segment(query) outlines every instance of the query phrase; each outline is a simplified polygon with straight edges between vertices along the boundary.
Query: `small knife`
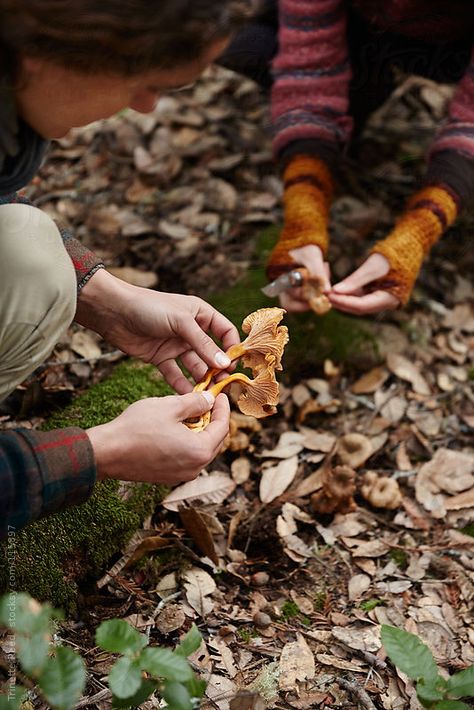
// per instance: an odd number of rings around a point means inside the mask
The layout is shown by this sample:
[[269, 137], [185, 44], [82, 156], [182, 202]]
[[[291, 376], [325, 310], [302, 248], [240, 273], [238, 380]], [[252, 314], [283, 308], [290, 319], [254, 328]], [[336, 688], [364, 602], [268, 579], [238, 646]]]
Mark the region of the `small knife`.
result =
[[281, 275], [278, 278], [264, 286], [261, 290], [265, 295], [271, 298], [275, 297], [282, 293], [282, 292], [291, 288], [301, 286], [304, 280], [301, 270], [294, 269]]

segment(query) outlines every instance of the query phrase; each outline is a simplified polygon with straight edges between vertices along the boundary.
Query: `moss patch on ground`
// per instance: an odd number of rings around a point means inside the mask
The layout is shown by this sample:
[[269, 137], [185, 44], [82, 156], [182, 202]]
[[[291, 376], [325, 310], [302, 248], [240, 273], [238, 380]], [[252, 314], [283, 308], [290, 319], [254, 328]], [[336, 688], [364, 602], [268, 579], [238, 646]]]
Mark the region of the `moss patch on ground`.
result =
[[[101, 574], [113, 554], [120, 550], [163, 496], [164, 487], [141, 484], [130, 484], [123, 495], [124, 485], [115, 480], [97, 483], [93, 496], [84, 504], [37, 522], [16, 534], [14, 541], [14, 574], [16, 590], [27, 591], [40, 601], [48, 601], [69, 611], [73, 610], [77, 604], [78, 581], [88, 576]], [[88, 428], [108, 421], [122, 412], [129, 405], [140, 398], [170, 394], [171, 390], [158, 374], [154, 367], [131, 362], [125, 362], [116, 367], [108, 379], [93, 386], [66, 408], [52, 416], [44, 427], [48, 429], [69, 426]], [[9, 589], [9, 566], [11, 572], [12, 550], [10, 546], [9, 553], [10, 566], [0, 565], [0, 593]], [[4, 544], [0, 554], [8, 552]]]
[[[335, 311], [330, 311], [327, 315], [320, 317], [311, 312], [300, 314], [287, 314], [284, 322], [289, 327], [290, 341], [285, 352], [284, 367], [285, 375], [289, 378], [297, 378], [304, 374], [314, 373], [327, 358], [339, 363], [355, 363], [366, 359], [377, 360], [377, 344], [369, 322], [355, 317], [351, 317]], [[239, 329], [244, 318], [251, 312], [260, 308], [278, 305], [277, 299], [270, 299], [261, 292], [261, 288], [267, 283], [264, 264], [278, 236], [278, 228], [272, 227], [262, 232], [258, 241], [253, 261], [247, 273], [237, 284], [223, 292], [211, 295], [208, 300], [230, 319]]]

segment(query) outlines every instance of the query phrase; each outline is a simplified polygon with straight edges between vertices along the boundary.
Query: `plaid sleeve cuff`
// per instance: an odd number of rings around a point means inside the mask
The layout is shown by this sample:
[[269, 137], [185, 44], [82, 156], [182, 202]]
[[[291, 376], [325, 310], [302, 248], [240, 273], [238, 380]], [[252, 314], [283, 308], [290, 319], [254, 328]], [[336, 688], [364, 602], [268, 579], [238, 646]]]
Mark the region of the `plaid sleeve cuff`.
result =
[[96, 471], [92, 446], [85, 430], [73, 427], [45, 432], [23, 429], [4, 433], [0, 438], [0, 479], [10, 483], [5, 490], [10, 491], [10, 501], [2, 501], [7, 515], [7, 523], [18, 530], [36, 519], [44, 516], [84, 502], [91, 496], [96, 478]]
[[69, 230], [58, 225], [66, 249], [73, 263], [76, 274], [78, 291], [80, 291], [87, 282], [96, 272], [99, 268], [104, 268], [104, 264], [95, 254], [73, 237]]

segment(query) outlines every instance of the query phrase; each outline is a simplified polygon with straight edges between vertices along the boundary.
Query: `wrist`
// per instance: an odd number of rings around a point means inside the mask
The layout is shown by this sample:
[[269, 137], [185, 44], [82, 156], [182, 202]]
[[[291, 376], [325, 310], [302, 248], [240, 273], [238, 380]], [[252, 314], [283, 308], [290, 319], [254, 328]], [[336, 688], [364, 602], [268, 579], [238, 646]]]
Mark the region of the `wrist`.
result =
[[91, 444], [93, 450], [97, 475], [97, 480], [112, 479], [120, 479], [119, 465], [123, 458], [124, 453], [122, 449], [123, 436], [118, 436], [112, 422], [90, 428], [86, 432]]
[[109, 324], [116, 321], [116, 314], [121, 311], [120, 302], [126, 301], [132, 287], [128, 284], [115, 277], [104, 269], [100, 269], [90, 279], [82, 289], [79, 296], [76, 310], [75, 321], [105, 337], [109, 329]]

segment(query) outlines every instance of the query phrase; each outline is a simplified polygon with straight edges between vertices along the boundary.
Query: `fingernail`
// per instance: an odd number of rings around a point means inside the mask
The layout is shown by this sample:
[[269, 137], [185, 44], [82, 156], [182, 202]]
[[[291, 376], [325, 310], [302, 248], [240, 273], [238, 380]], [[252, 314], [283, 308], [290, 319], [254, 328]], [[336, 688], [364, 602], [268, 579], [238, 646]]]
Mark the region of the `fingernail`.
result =
[[227, 367], [231, 364], [231, 360], [230, 359], [226, 354], [222, 352], [218, 352], [215, 356], [215, 361], [218, 366], [222, 368], [226, 368]]
[[207, 401], [209, 405], [209, 407], [212, 407], [214, 403], [215, 399], [214, 395], [210, 392], [208, 391], [204, 391], [201, 393]]

